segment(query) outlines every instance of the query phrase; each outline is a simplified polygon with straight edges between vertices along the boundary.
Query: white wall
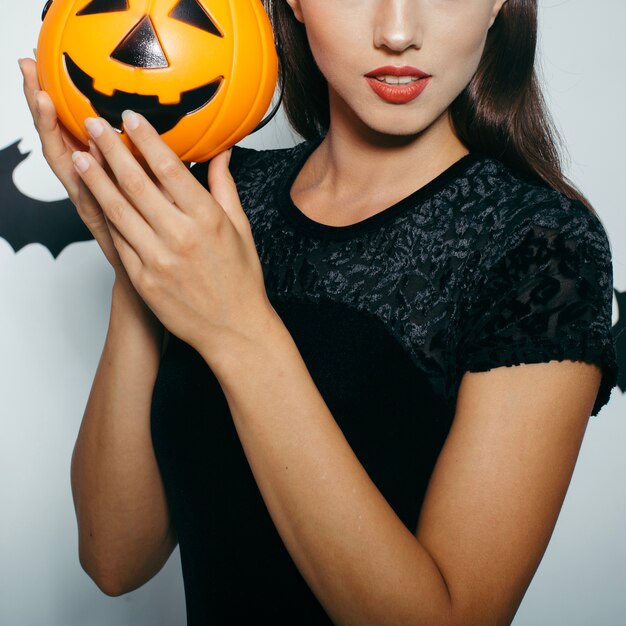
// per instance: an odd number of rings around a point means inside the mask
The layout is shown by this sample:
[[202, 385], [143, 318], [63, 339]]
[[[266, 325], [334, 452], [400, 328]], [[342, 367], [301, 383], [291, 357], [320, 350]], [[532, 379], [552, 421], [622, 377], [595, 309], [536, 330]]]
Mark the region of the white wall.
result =
[[[174, 626], [184, 624], [184, 599], [177, 552], [154, 579], [137, 591], [120, 598], [106, 598], [77, 564], [76, 528], [69, 483], [69, 459], [105, 335], [112, 275], [95, 242], [70, 244], [56, 259], [40, 244], [32, 244], [15, 253], [6, 241], [0, 238], [0, 423], [3, 435], [0, 439], [0, 625], [5, 626]], [[571, 176], [592, 199], [609, 233], [614, 249], [615, 287], [623, 292], [626, 283], [625, 194], [621, 179], [624, 166], [623, 145], [626, 136], [622, 111], [626, 93], [623, 77], [625, 57], [622, 36], [626, 21], [626, 9], [620, 0], [552, 0], [542, 2], [542, 58], [549, 102], [571, 152]], [[615, 626], [626, 623], [626, 543], [621, 536], [626, 522], [626, 463], [622, 442], [626, 440], [625, 399], [617, 388], [609, 405], [590, 423], [570, 489], [551, 544], [515, 620], [515, 626]], [[33, 152], [14, 172], [14, 182], [25, 195], [47, 201], [63, 198], [63, 188], [49, 171], [39, 151], [39, 142], [24, 104], [16, 58], [30, 54], [36, 42], [43, 1], [1, 2], [6, 16], [0, 23], [0, 69], [5, 93], [0, 110], [0, 150], [21, 138], [20, 150]], [[281, 117], [242, 145], [273, 147], [292, 145], [296, 140]]]
[[[622, 183], [626, 161], [623, 150], [626, 137], [626, 123], [624, 119], [626, 53], [623, 46], [623, 34], [626, 27], [626, 5], [620, 0], [540, 0], [541, 16], [542, 65], [546, 94], [555, 119], [569, 150], [571, 161], [568, 174], [591, 200], [607, 229], [613, 250], [614, 286], [620, 292], [626, 291], [626, 190]], [[614, 388], [609, 404], [590, 421], [569, 491], [549, 547], [518, 612], [514, 626], [619, 626], [626, 624], [626, 541], [623, 536], [626, 520], [626, 458], [622, 444], [626, 439], [626, 400], [620, 388]], [[617, 304], [614, 298], [614, 325], [618, 317]]]

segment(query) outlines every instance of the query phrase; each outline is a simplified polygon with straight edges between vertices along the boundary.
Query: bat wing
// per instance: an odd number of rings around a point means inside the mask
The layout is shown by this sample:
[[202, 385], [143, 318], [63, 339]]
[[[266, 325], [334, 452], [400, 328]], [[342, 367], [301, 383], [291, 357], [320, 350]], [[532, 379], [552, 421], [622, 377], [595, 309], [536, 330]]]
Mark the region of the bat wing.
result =
[[68, 199], [48, 202], [35, 199], [25, 195], [13, 183], [13, 172], [16, 166], [27, 157], [29, 153], [23, 154], [17, 150], [18, 141], [0, 151], [0, 237], [4, 238], [16, 252], [28, 244], [37, 243], [44, 245], [52, 254], [56, 258], [65, 247], [74, 242], [93, 240], [91, 234], [78, 215], [74, 206]]

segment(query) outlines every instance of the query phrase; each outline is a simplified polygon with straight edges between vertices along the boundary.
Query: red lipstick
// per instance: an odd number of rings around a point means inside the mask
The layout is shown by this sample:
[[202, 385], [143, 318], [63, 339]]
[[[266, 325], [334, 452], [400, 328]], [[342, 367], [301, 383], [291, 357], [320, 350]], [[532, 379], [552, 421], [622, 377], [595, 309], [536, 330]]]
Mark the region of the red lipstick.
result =
[[[428, 84], [432, 76], [412, 66], [383, 66], [364, 75], [373, 91], [385, 101], [395, 104], [403, 104], [415, 99], [421, 94]], [[400, 84], [389, 84], [378, 79], [378, 77], [393, 76], [411, 77], [411, 82]]]

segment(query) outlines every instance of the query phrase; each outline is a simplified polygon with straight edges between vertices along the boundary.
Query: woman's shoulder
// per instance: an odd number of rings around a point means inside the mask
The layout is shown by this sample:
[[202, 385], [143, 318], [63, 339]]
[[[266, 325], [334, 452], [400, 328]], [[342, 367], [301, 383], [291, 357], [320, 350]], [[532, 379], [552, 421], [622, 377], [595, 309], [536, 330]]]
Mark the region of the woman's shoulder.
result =
[[479, 241], [484, 244], [483, 252], [488, 256], [497, 257], [516, 246], [529, 232], [542, 233], [547, 237], [557, 237], [583, 244], [608, 260], [611, 256], [611, 242], [600, 216], [581, 201], [570, 197], [543, 182], [529, 179], [517, 173], [498, 159], [491, 157], [480, 157], [473, 168], [471, 187], [480, 190], [481, 200], [472, 206], [472, 223], [477, 228]]
[[458, 303], [456, 338], [459, 356], [456, 380], [466, 371], [485, 371], [498, 366], [568, 359], [599, 363], [604, 374], [592, 412], [594, 416], [609, 399], [611, 389], [616, 385], [618, 366], [612, 331], [613, 276], [611, 246], [607, 232], [598, 216], [582, 202], [541, 184], [525, 180], [495, 161], [489, 160], [478, 166], [472, 185], [481, 185], [481, 180], [490, 180], [491, 198], [477, 209], [478, 241], [466, 266]]

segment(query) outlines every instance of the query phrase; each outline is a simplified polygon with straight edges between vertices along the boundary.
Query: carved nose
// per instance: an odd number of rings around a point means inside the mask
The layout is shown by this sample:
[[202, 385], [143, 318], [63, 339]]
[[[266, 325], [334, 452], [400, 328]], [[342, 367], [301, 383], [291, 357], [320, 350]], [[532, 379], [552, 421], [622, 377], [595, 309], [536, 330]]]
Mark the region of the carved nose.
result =
[[111, 54], [111, 58], [128, 65], [139, 68], [148, 69], [167, 68], [169, 64], [164, 51], [160, 43], [150, 17], [147, 15], [142, 18], [124, 38]]

